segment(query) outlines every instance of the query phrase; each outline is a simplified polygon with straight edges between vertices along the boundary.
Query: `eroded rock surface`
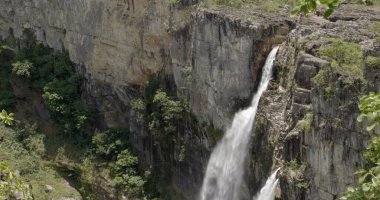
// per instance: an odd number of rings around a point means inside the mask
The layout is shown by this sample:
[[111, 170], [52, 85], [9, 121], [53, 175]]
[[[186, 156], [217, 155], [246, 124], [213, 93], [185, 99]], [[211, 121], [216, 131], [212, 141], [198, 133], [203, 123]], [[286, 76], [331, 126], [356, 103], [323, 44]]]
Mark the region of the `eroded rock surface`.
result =
[[[293, 169], [282, 172], [279, 196], [283, 199], [311, 199], [334, 200], [349, 185], [355, 184], [354, 172], [363, 164], [361, 154], [369, 137], [362, 125], [355, 121], [358, 114], [357, 103], [359, 92], [379, 91], [380, 79], [379, 71], [365, 67], [365, 77], [369, 83], [358, 90], [334, 85], [335, 94], [327, 99], [323, 92], [325, 88], [313, 82], [312, 78], [323, 68], [331, 64], [317, 54], [317, 49], [326, 44], [326, 38], [333, 37], [362, 44], [364, 55], [380, 56], [379, 42], [374, 40], [375, 33], [368, 29], [373, 23], [380, 21], [380, 15], [377, 8], [345, 5], [328, 20], [314, 15], [304, 19], [289, 18], [286, 8], [275, 14], [224, 8], [200, 8], [195, 0], [182, 1], [177, 4], [170, 4], [166, 1], [130, 0], [1, 0], [0, 5], [0, 34], [3, 38], [21, 35], [23, 28], [31, 28], [36, 31], [38, 40], [56, 49], [66, 49], [83, 78], [84, 99], [98, 109], [101, 116], [99, 127], [120, 127], [128, 124], [139, 159], [149, 166], [155, 162], [164, 163], [160, 169], [171, 189], [167, 199], [196, 199], [209, 154], [216, 142], [210, 135], [210, 127], [223, 130], [228, 126], [234, 112], [248, 104], [260, 78], [262, 65], [271, 48], [282, 43], [276, 62], [275, 79], [262, 99], [253, 136], [253, 144], [247, 179], [243, 190], [247, 199], [257, 191], [275, 165], [289, 170], [288, 163], [294, 159], [302, 163], [298, 171]], [[181, 125], [180, 142], [186, 145], [189, 156], [182, 162], [178, 161], [180, 145], [174, 146], [171, 152], [164, 152], [162, 145], [152, 146], [151, 135], [147, 127], [147, 122], [136, 120], [138, 114], [130, 108], [131, 100], [142, 96], [152, 75], [158, 78], [158, 82], [183, 100], [188, 100], [195, 123]], [[299, 124], [308, 114], [312, 114], [310, 131], [303, 130]], [[302, 178], [306, 187], [299, 187], [297, 178]]]

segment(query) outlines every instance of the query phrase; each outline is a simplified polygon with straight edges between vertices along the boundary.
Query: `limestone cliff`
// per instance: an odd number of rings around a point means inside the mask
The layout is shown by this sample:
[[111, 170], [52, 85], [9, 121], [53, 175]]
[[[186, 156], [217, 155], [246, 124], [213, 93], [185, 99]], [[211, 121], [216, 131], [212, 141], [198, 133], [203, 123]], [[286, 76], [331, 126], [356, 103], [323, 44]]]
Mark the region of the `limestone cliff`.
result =
[[[361, 153], [369, 136], [356, 120], [358, 114], [357, 103], [358, 93], [351, 88], [341, 88], [338, 84], [334, 85], [335, 95], [327, 99], [321, 94], [324, 88], [315, 84], [311, 80], [321, 68], [328, 66], [329, 62], [318, 57], [316, 49], [326, 44], [324, 37], [335, 37], [362, 44], [364, 55], [380, 55], [379, 43], [374, 40], [374, 33], [367, 28], [374, 22], [380, 21], [380, 15], [377, 9], [368, 7], [346, 6], [328, 20], [315, 16], [301, 20], [288, 17], [289, 10], [285, 7], [275, 14], [219, 7], [215, 8], [200, 8], [195, 0], [182, 1], [171, 5], [167, 1], [129, 0], [1, 0], [0, 5], [0, 34], [3, 38], [20, 36], [24, 28], [31, 28], [36, 31], [38, 40], [58, 50], [67, 50], [78, 71], [84, 79], [83, 84], [84, 99], [96, 108], [102, 116], [100, 127], [121, 127], [128, 124], [137, 153], [147, 167], [158, 163], [170, 192], [164, 199], [195, 199], [199, 190], [209, 154], [217, 139], [210, 133], [211, 129], [226, 129], [234, 112], [248, 104], [260, 78], [262, 64], [271, 48], [282, 43], [276, 64], [275, 79], [262, 99], [253, 138], [252, 156], [244, 191], [248, 200], [257, 191], [274, 166], [286, 167], [291, 160], [299, 160], [302, 173], [296, 170], [295, 174], [307, 182], [307, 187], [297, 187], [298, 182], [293, 180], [291, 169], [281, 174], [281, 199], [335, 199], [348, 185], [355, 184], [354, 172], [362, 163]], [[153, 145], [146, 121], [136, 120], [137, 113], [131, 109], [130, 104], [133, 99], [143, 96], [148, 82], [153, 77], [157, 78], [160, 85], [190, 104], [192, 122], [182, 124], [177, 137], [178, 144], [171, 144], [170, 152], [165, 152], [164, 144]], [[379, 72], [368, 69], [365, 74], [369, 84], [359, 91], [379, 90]], [[311, 131], [305, 131], [296, 124], [312, 112]], [[182, 163], [178, 158], [181, 145], [186, 147], [187, 157]]]

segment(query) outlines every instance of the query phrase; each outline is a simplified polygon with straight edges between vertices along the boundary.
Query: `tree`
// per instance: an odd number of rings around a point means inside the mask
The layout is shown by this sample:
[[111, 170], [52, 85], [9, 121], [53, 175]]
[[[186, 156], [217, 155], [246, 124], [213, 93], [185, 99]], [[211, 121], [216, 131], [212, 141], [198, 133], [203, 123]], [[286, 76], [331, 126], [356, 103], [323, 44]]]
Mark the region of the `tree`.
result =
[[124, 149], [117, 157], [117, 159], [113, 170], [115, 173], [115, 178], [113, 179], [113, 183], [114, 185], [122, 188], [127, 194], [129, 198], [142, 198], [144, 195], [144, 189], [143, 187], [145, 183], [145, 180], [140, 176], [139, 176], [137, 172], [138, 158], [132, 155], [132, 154], [128, 149]]
[[[364, 156], [366, 163], [365, 167], [359, 170], [358, 173], [360, 177], [358, 187], [354, 188], [350, 187], [347, 192], [346, 195], [341, 198], [343, 200], [375, 200], [380, 199], [380, 137], [376, 135], [373, 135], [370, 141], [366, 151], [364, 152]], [[365, 96], [360, 99], [360, 103], [359, 108], [362, 114], [358, 117], [358, 121], [368, 120], [368, 125], [367, 130], [370, 131], [374, 129], [378, 125], [380, 125], [380, 94], [371, 93]]]
[[361, 122], [365, 119], [369, 120], [369, 123], [367, 129], [369, 131], [373, 130], [376, 126], [376, 125], [380, 124], [380, 94], [370, 93], [371, 94], [365, 96], [360, 99], [360, 103], [359, 107], [362, 114], [358, 117], [358, 121]]
[[168, 96], [165, 91], [159, 90], [158, 90], [155, 95], [153, 99], [154, 108], [154, 112], [151, 115], [151, 120], [149, 124], [150, 131], [151, 130], [166, 133], [166, 134], [174, 132], [176, 129], [176, 125], [178, 121], [182, 117], [181, 115], [183, 111], [181, 104], [181, 102], [173, 99], [173, 98]]
[[295, 6], [291, 12], [292, 15], [300, 14], [301, 13], [305, 15], [307, 15], [312, 12], [315, 12], [320, 5], [324, 6], [328, 7], [327, 8], [324, 13], [324, 16], [327, 17], [331, 15], [334, 11], [337, 7], [338, 8], [341, 3], [341, 0], [302, 0], [298, 2], [297, 6]]

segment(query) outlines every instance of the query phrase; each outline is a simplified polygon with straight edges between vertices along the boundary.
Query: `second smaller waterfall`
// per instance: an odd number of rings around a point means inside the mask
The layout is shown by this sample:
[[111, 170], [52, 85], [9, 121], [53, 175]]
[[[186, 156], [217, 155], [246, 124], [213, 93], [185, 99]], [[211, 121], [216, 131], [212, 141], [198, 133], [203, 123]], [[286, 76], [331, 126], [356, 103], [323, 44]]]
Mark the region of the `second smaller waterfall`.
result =
[[277, 174], [279, 170], [278, 168], [267, 180], [265, 184], [257, 195], [257, 196], [254, 197], [253, 200], [274, 200], [275, 196], [275, 191], [278, 181], [278, 180], [276, 177]]

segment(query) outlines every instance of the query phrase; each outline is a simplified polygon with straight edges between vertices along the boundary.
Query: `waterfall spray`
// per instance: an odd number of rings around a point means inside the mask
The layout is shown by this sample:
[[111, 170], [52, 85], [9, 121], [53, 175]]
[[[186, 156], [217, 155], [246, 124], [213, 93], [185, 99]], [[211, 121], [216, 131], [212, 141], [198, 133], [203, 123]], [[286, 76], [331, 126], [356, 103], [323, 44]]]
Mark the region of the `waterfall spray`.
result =
[[280, 169], [277, 169], [267, 180], [265, 184], [257, 195], [257, 196], [252, 199], [255, 200], [274, 200], [275, 196], [275, 191], [278, 181], [278, 180], [276, 177], [277, 174]]
[[200, 199], [203, 200], [238, 200], [240, 197], [240, 188], [244, 171], [244, 160], [247, 158], [252, 128], [260, 98], [267, 87], [271, 78], [273, 63], [279, 47], [275, 47], [268, 56], [263, 70], [261, 80], [258, 89], [251, 102], [251, 106], [236, 113], [231, 126], [226, 132], [222, 140], [215, 148], [210, 157], [201, 190]]

